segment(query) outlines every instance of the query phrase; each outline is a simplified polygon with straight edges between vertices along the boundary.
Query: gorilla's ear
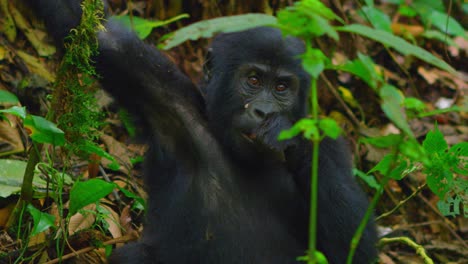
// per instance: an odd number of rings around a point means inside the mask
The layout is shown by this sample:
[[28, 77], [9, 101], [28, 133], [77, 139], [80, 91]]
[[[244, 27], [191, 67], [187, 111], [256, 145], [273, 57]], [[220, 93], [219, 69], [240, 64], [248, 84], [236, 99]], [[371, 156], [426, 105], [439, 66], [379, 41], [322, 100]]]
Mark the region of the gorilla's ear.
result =
[[207, 83], [208, 83], [212, 76], [212, 66], [213, 52], [213, 48], [209, 48], [205, 57], [205, 60], [203, 66], [204, 78], [204, 82]]

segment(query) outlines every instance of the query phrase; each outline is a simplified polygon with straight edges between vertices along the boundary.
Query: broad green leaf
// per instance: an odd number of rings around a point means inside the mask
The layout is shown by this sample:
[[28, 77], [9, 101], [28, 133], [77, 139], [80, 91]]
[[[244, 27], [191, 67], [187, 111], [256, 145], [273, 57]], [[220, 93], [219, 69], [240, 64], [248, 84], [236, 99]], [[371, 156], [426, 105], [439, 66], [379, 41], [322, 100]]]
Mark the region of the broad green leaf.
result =
[[316, 121], [308, 118], [304, 118], [295, 123], [290, 129], [282, 131], [281, 132], [278, 138], [281, 140], [290, 139], [296, 136], [300, 133], [302, 132], [304, 133], [304, 137], [308, 139], [318, 139], [320, 135], [319, 132], [318, 126]]
[[301, 57], [303, 61], [303, 66], [306, 71], [314, 78], [318, 78], [320, 74], [324, 69], [326, 64], [328, 64], [328, 59], [326, 55], [319, 49], [308, 48], [306, 52], [307, 53], [302, 54]]
[[391, 154], [388, 154], [384, 156], [379, 163], [375, 165], [372, 169], [367, 172], [368, 175], [377, 171], [381, 173], [383, 175], [387, 175], [393, 162], [397, 161], [395, 155]]
[[461, 199], [457, 196], [454, 198], [450, 197], [446, 200], [448, 201], [440, 200], [437, 202], [437, 206], [440, 212], [445, 216], [452, 216], [454, 217], [459, 215], [460, 213], [460, 205]]
[[38, 234], [52, 227], [55, 227], [55, 216], [40, 211], [30, 204], [28, 204], [27, 207], [28, 212], [32, 215], [34, 223], [34, 226], [32, 231], [30, 235], [33, 236]]
[[14, 115], [22, 119], [25, 119], [26, 117], [26, 108], [24, 107], [14, 106], [7, 109], [2, 109], [1, 108], [0, 113], [5, 113]]
[[70, 215], [74, 215], [76, 213], [82, 208], [87, 205], [97, 202], [102, 198], [106, 196], [113, 191], [116, 186], [115, 184], [106, 182], [106, 181], [99, 179], [92, 179], [82, 182], [76, 182], [70, 192], [70, 204], [69, 208], [70, 212]]
[[24, 121], [24, 126], [30, 131], [30, 135], [33, 140], [39, 143], [49, 143], [56, 146], [62, 146], [65, 142], [64, 132], [58, 128], [55, 124], [49, 121], [42, 117], [33, 115], [27, 115]]
[[373, 175], [367, 174], [359, 170], [354, 168], [353, 171], [353, 175], [357, 176], [358, 177], [365, 182], [368, 186], [377, 190], [378, 190], [380, 186]]
[[454, 145], [450, 148], [450, 152], [453, 153], [455, 153], [456, 156], [461, 157], [468, 157], [468, 142], [461, 142]]
[[[6, 198], [11, 195], [16, 194], [20, 192], [27, 163], [25, 161], [8, 159], [0, 159], [0, 197]], [[40, 174], [38, 170], [35, 170], [35, 174], [33, 180], [33, 187], [37, 188], [46, 189], [47, 187], [52, 188], [51, 184], [49, 184], [39, 176]], [[63, 176], [66, 183], [73, 182], [69, 175], [64, 174]]]
[[364, 19], [368, 19], [374, 28], [382, 30], [389, 32], [393, 32], [391, 30], [391, 21], [389, 17], [384, 13], [375, 7], [365, 6], [360, 10], [360, 14]]
[[402, 135], [398, 134], [389, 134], [389, 135], [377, 137], [367, 138], [361, 138], [361, 142], [368, 143], [378, 148], [389, 148], [401, 143], [402, 139]]
[[[324, 254], [319, 251], [315, 251], [314, 253], [315, 257], [315, 261], [312, 263], [323, 264], [327, 264], [329, 263]], [[309, 262], [309, 256], [307, 255], [302, 256], [296, 257], [296, 260], [302, 262]]]
[[423, 32], [422, 37], [430, 39], [434, 39], [442, 42], [445, 43], [450, 46], [457, 47], [459, 47], [458, 46], [454, 40], [449, 36], [440, 31], [436, 30], [427, 30]]
[[406, 157], [412, 160], [412, 161], [419, 162], [423, 164], [427, 164], [431, 163], [424, 148], [420, 145], [418, 141], [414, 139], [410, 139], [404, 141], [399, 144], [399, 151]]
[[457, 21], [447, 14], [434, 10], [432, 10], [427, 18], [427, 23], [428, 23], [439, 29], [440, 31], [445, 32], [448, 34], [459, 36], [465, 36], [466, 38], [466, 33], [464, 29]]
[[140, 17], [135, 16], [131, 17], [129, 15], [119, 16], [115, 16], [110, 19], [118, 21], [127, 27], [134, 30], [140, 39], [144, 39], [148, 37], [153, 29], [159, 27], [169, 24], [184, 18], [188, 18], [190, 16], [187, 14], [182, 14], [175, 17], [162, 21], [153, 21], [144, 19]]
[[18, 98], [14, 94], [4, 90], [0, 90], [0, 104], [3, 104], [7, 103], [11, 104], [15, 104], [19, 102]]
[[428, 186], [433, 193], [437, 195], [440, 199], [444, 199], [446, 194], [451, 190], [454, 182], [453, 179], [453, 173], [440, 161], [433, 161], [433, 166], [429, 167], [425, 172], [427, 173], [426, 181]]
[[444, 0], [413, 0], [411, 4], [415, 9], [422, 10], [427, 10], [428, 12], [431, 10], [436, 10], [440, 12], [444, 12], [446, 11], [445, 8], [443, 1]]
[[188, 40], [196, 40], [202, 38], [208, 38], [218, 33], [224, 32], [225, 33], [241, 31], [260, 26], [275, 25], [277, 21], [275, 17], [263, 14], [243, 14], [245, 15], [240, 15], [210, 19], [201, 21], [180, 29], [163, 37], [164, 40], [158, 47], [162, 48], [166, 50], [174, 47]]
[[285, 140], [290, 139], [300, 134], [301, 132], [300, 126], [297, 123], [294, 125], [289, 129], [281, 131], [278, 137], [278, 140]]
[[416, 16], [417, 14], [417, 12], [412, 7], [405, 5], [400, 5], [398, 11], [399, 14], [403, 16], [412, 17]]
[[426, 106], [422, 101], [416, 98], [412, 97], [408, 97], [404, 99], [404, 105], [406, 109], [417, 111], [417, 112], [421, 112], [425, 110]]
[[288, 34], [299, 37], [318, 37], [325, 34], [337, 41], [339, 37], [335, 29], [329, 23], [330, 20], [337, 20], [343, 23], [343, 21], [321, 2], [316, 0], [307, 0], [305, 1], [298, 1], [292, 6], [290, 6], [278, 12], [278, 25], [288, 36]]
[[396, 50], [405, 55], [412, 55], [424, 61], [442, 69], [449, 72], [453, 74], [457, 74], [455, 70], [448, 64], [442, 60], [436, 57], [429, 52], [421, 48], [411, 44], [399, 37], [385, 31], [381, 30], [373, 29], [369, 27], [361, 25], [355, 24], [335, 28], [339, 31], [348, 32], [358, 34], [364, 36], [373, 40], [381, 43]]
[[92, 142], [87, 141], [83, 144], [79, 145], [80, 150], [85, 152], [86, 153], [91, 154], [95, 154], [99, 156], [107, 159], [113, 163], [109, 164], [109, 168], [116, 171], [118, 170], [120, 166], [115, 157], [114, 157], [110, 154]]
[[354, 74], [365, 82], [372, 88], [376, 91], [379, 82], [380, 83], [384, 80], [375, 69], [377, 68], [371, 58], [358, 52], [358, 58], [354, 60], [345, 62], [345, 64], [334, 66], [333, 69], [344, 71]]
[[394, 124], [407, 134], [409, 136], [413, 138], [414, 136], [409, 126], [402, 108], [402, 106], [404, 99], [400, 91], [393, 86], [386, 84], [380, 89], [380, 96], [383, 101], [381, 105], [382, 109], [388, 118], [394, 122]]
[[435, 129], [428, 132], [422, 144], [423, 144], [424, 149], [430, 154], [442, 152], [448, 149], [448, 147], [447, 143], [444, 138], [443, 134], [440, 131], [436, 125], [434, 128]]
[[5, 198], [13, 194], [20, 192], [26, 167], [26, 162], [18, 160], [0, 159], [0, 197]]
[[117, 186], [122, 193], [127, 197], [133, 199], [135, 201], [132, 206], [132, 209], [137, 209], [142, 210], [146, 212], [147, 210], [147, 205], [145, 200], [141, 197], [125, 189], [118, 186]]
[[338, 138], [338, 137], [341, 133], [341, 128], [334, 119], [329, 118], [326, 118], [319, 120], [319, 127], [324, 133], [327, 136], [334, 139]]

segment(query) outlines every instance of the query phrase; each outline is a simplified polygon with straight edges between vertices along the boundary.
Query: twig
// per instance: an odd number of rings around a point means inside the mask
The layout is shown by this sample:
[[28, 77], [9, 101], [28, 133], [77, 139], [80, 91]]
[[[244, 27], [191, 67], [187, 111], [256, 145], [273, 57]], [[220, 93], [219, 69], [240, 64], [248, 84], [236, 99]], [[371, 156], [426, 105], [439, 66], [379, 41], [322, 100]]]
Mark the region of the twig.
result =
[[[104, 179], [108, 182], [112, 182], [105, 171], [102, 166], [99, 166], [99, 170], [101, 173]], [[119, 195], [115, 189], [112, 192], [114, 197], [118, 203], [122, 203], [122, 200], [121, 200]]]
[[392, 214], [407, 202], [418, 194], [426, 185], [426, 183], [425, 183], [422, 185], [415, 191], [409, 196], [405, 199], [399, 202], [394, 208], [387, 212], [380, 215], [381, 216], [376, 217], [375, 221], [379, 221], [379, 220]]
[[381, 247], [387, 244], [393, 243], [397, 242], [405, 244], [413, 248], [419, 256], [421, 256], [424, 261], [424, 263], [428, 264], [432, 264], [434, 263], [432, 259], [427, 255], [425, 250], [424, 247], [411, 240], [410, 238], [406, 237], [397, 237], [393, 238], [381, 238], [378, 243], [378, 246]]
[[[43, 263], [46, 264], [53, 264], [58, 263], [65, 260], [73, 258], [93, 250], [97, 248], [96, 246], [91, 246], [84, 248], [71, 253], [65, 255], [60, 258], [57, 258], [50, 261]], [[111, 245], [119, 243], [123, 243], [136, 240], [137, 238], [138, 237], [133, 234], [129, 234], [124, 236], [106, 241], [103, 244], [104, 246]]]
[[321, 73], [320, 76], [321, 78], [326, 84], [327, 89], [330, 91], [342, 106], [344, 109], [346, 113], [351, 120], [353, 124], [358, 130], [359, 132], [361, 124], [361, 123], [354, 114], [353, 112], [344, 101], [331, 83], [329, 79], [326, 77], [324, 73]]

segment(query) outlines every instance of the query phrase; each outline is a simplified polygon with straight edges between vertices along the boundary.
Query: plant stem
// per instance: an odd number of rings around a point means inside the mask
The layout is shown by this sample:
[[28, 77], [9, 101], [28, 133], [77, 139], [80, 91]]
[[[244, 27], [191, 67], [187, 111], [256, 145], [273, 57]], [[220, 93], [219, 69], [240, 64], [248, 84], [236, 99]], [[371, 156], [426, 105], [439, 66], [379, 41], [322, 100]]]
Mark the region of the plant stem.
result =
[[[317, 263], [316, 253], [316, 246], [317, 214], [317, 210], [318, 174], [318, 168], [319, 148], [320, 136], [316, 134], [313, 139], [312, 154], [311, 178], [310, 195], [309, 225], [309, 239], [308, 262], [309, 264], [313, 264]], [[311, 84], [311, 95], [310, 100], [312, 111], [312, 120], [318, 120], [318, 109], [317, 86], [317, 79], [313, 77]]]

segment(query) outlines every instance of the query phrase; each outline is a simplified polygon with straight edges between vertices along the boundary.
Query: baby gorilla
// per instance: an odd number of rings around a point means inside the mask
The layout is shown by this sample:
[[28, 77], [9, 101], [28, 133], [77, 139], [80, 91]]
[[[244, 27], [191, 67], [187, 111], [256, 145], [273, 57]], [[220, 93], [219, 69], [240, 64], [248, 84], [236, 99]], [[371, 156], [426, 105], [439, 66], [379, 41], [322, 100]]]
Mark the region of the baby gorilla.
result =
[[[277, 142], [278, 133], [306, 115], [310, 79], [297, 56], [305, 51], [301, 40], [282, 36], [279, 30], [265, 27], [217, 36], [213, 41], [205, 68], [205, 82], [199, 88], [159, 51], [139, 40], [135, 34], [111, 19], [106, 24], [106, 30], [98, 33], [99, 55], [94, 59], [103, 86], [124, 107], [141, 119], [149, 140], [150, 149], [147, 155], [145, 177], [149, 198], [149, 207], [143, 236], [140, 241], [116, 250], [109, 260], [114, 263], [296, 263], [296, 258], [306, 253], [307, 245], [311, 150], [311, 143], [299, 137], [287, 141]], [[350, 247], [351, 239], [368, 206], [367, 199], [352, 177], [350, 155], [343, 141], [326, 138], [320, 143], [317, 240], [319, 250], [323, 252], [331, 263], [339, 264], [344, 263]], [[47, 27], [60, 44], [71, 28], [80, 22], [79, 0], [30, 0], [31, 4], [46, 22]], [[365, 229], [354, 259], [355, 264], [371, 263], [377, 255], [374, 246], [376, 239], [375, 226], [372, 221]]]

